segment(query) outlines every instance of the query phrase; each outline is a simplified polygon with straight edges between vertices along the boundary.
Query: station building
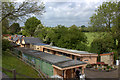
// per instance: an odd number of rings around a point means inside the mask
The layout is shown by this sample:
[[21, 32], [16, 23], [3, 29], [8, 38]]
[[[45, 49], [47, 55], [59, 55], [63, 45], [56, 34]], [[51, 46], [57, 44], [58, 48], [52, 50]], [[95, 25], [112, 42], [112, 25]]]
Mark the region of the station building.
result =
[[[87, 64], [86, 62], [75, 60], [67, 58], [64, 56], [59, 56], [52, 54], [51, 54], [44, 52], [30, 49], [26, 48], [18, 47], [20, 48], [18, 48], [15, 50], [22, 52], [18, 54], [21, 55], [23, 60], [28, 63], [35, 67], [37, 70], [41, 71], [50, 77], [53, 76], [57, 75], [58, 76], [62, 77], [63, 78], [75, 78], [76, 74], [75, 75], [76, 70], [80, 69], [80, 70], [83, 76], [84, 74], [84, 70]], [[26, 60], [32, 61], [30, 63]]]
[[77, 60], [85, 62], [89, 64], [96, 64], [97, 62], [97, 60], [98, 54], [94, 53], [90, 53], [86, 51], [81, 51], [68, 49], [62, 48], [57, 47], [48, 45], [47, 44], [41, 45], [42, 44], [38, 45], [34, 44], [31, 45], [33, 46], [34, 45], [35, 49], [37, 46], [37, 49], [34, 50], [37, 50], [51, 54], [53, 54], [59, 56], [66, 56], [68, 58], [75, 60]]

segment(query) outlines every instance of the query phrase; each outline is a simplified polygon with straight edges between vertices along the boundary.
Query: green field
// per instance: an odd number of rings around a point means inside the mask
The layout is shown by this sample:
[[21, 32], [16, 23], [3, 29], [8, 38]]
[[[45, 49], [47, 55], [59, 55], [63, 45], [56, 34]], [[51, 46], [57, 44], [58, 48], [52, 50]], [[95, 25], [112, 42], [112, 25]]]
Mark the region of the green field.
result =
[[89, 48], [92, 42], [95, 38], [100, 37], [100, 35], [103, 35], [107, 33], [105, 32], [85, 32], [86, 38], [87, 36], [88, 45], [87, 45]]
[[[10, 70], [15, 69], [17, 73], [20, 73], [24, 75], [28, 76], [32, 78], [39, 78], [38, 73], [30, 66], [29, 66], [14, 56], [13, 56], [7, 52], [3, 52], [2, 59], [2, 67]], [[3, 71], [4, 73], [8, 75], [8, 76], [12, 78], [13, 76], [13, 74], [11, 72]], [[26, 77], [18, 76], [16, 77], [19, 78], [24, 78]], [[6, 53], [6, 54], [5, 55], [5, 53]]]

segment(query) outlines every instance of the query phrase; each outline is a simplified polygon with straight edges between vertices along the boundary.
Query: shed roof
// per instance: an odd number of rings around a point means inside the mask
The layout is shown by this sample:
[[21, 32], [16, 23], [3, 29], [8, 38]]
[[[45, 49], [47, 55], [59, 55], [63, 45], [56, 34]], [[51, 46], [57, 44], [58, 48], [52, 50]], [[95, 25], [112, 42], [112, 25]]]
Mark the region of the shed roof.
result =
[[28, 37], [23, 37], [24, 40], [26, 44], [39, 43], [43, 42], [41, 41], [43, 40], [38, 39], [40, 38]]
[[95, 53], [90, 53], [86, 51], [81, 51], [69, 49], [63, 48], [61, 48], [54, 46], [45, 45], [45, 47], [57, 49], [67, 51], [74, 53], [83, 54], [97, 54]]
[[75, 60], [70, 59], [65, 57], [66, 56], [59, 56], [47, 53], [39, 51], [33, 50], [26, 48], [16, 48], [26, 54], [30, 55], [43, 60], [49, 63], [57, 66], [61, 68], [63, 68], [73, 66], [84, 64], [86, 64], [86, 63], [81, 61]]
[[87, 64], [85, 62], [76, 60], [71, 60], [69, 61], [64, 62], [60, 63], [62, 62], [55, 64], [58, 66], [62, 68], [64, 68], [74, 66], [83, 64]]
[[12, 41], [16, 41], [15, 42], [20, 38], [16, 37], [12, 39], [14, 40]]
[[39, 45], [37, 46], [42, 45], [47, 45], [49, 44], [41, 43], [32, 43], [32, 45]]
[[13, 37], [13, 41], [15, 41], [15, 42], [19, 39], [21, 39], [23, 35], [17, 35], [17, 38], [16, 35], [12, 35], [11, 37]]
[[106, 53], [100, 54], [100, 56], [112, 55], [115, 53], [113, 52], [110, 52]]

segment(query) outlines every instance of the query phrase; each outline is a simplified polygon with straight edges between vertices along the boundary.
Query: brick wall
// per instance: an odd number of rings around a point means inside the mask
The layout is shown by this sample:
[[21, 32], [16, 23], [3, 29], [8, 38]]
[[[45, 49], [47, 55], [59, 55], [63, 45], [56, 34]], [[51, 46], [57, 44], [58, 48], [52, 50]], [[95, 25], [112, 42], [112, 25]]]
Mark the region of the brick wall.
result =
[[104, 62], [106, 64], [113, 65], [113, 55], [103, 55], [105, 56], [101, 56], [101, 62]]

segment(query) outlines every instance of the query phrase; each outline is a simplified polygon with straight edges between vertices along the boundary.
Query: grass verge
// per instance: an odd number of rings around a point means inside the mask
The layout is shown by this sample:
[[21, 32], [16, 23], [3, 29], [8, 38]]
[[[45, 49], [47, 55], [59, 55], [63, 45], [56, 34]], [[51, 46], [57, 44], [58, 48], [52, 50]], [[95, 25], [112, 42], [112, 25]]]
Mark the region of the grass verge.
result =
[[[31, 67], [20, 60], [14, 56], [13, 56], [6, 51], [4, 51], [2, 57], [2, 67], [10, 70], [15, 69], [17, 73], [18, 73], [28, 76], [32, 78], [39, 78], [37, 71], [36, 71]], [[9, 72], [5, 71], [2, 71], [11, 78], [13, 77], [13, 74]], [[18, 76], [17, 74], [17, 78], [24, 78], [26, 77]]]

